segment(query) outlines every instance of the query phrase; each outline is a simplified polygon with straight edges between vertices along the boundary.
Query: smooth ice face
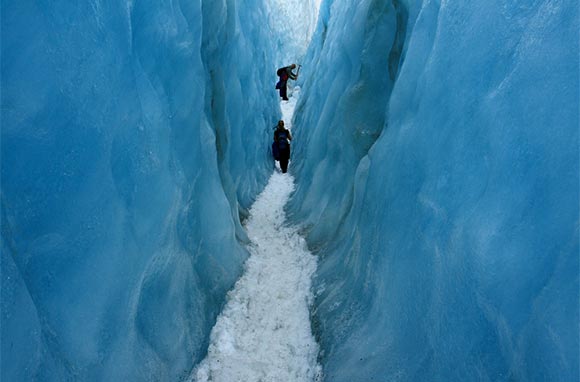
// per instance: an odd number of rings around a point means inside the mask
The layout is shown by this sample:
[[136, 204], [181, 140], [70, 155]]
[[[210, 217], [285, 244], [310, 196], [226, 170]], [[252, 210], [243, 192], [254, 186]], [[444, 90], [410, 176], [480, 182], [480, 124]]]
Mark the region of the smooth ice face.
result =
[[226, 294], [237, 278], [247, 253], [238, 242], [245, 239], [238, 217], [264, 185], [272, 167], [267, 150], [279, 111], [276, 94], [262, 91], [271, 86], [272, 48], [267, 32], [256, 26], [266, 18], [261, 1], [234, 7], [223, 3], [167, 2], [163, 4], [144, 1], [132, 3], [88, 4], [9, 2], [2, 5], [2, 361], [2, 380], [84, 381], [175, 380], [187, 375], [205, 353], [209, 333]]
[[351, 206], [354, 175], [359, 162], [380, 135], [387, 116], [386, 107], [398, 69], [402, 46], [405, 37], [406, 15], [392, 4], [374, 1], [337, 3], [326, 2], [322, 6], [320, 23], [303, 70], [303, 97], [297, 108], [295, 119], [295, 135], [298, 142], [293, 155], [297, 173], [298, 188], [291, 202], [295, 218], [309, 228], [308, 239], [311, 246], [317, 248], [332, 240], [337, 228]]
[[[319, 329], [326, 381], [382, 380], [578, 380], [578, 175], [578, 6], [561, 2], [538, 1], [505, 4], [497, 2], [467, 6], [450, 3], [401, 4], [408, 17], [405, 41], [392, 95], [384, 97], [385, 125], [375, 119], [369, 130], [381, 133], [367, 155], [353, 155], [357, 146], [351, 117], [359, 112], [341, 99], [354, 92], [370, 100], [376, 91], [370, 84], [353, 81], [353, 69], [361, 66], [359, 57], [351, 52], [354, 31], [372, 27], [374, 19], [354, 16], [371, 8], [368, 2], [345, 4], [359, 28], [338, 21], [344, 19], [337, 3], [321, 9], [326, 25], [314, 38], [321, 72], [313, 72], [304, 89], [294, 126], [296, 141], [306, 142], [295, 171], [298, 184], [291, 211], [297, 220], [306, 219], [312, 245], [321, 248], [315, 316]], [[335, 63], [332, 76], [326, 74], [326, 59]], [[389, 21], [388, 28], [394, 31], [400, 24]], [[346, 187], [335, 185], [339, 175]]]

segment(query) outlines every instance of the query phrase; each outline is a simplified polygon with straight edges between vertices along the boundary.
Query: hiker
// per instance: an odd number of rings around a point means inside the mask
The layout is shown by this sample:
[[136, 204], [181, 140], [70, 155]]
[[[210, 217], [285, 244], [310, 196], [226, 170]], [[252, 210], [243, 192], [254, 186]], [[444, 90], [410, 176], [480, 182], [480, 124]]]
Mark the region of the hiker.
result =
[[289, 130], [285, 129], [283, 120], [280, 120], [274, 132], [273, 152], [275, 159], [279, 161], [282, 173], [286, 173], [290, 156], [290, 145], [289, 140], [293, 140], [291, 134]]
[[292, 64], [289, 66], [284, 67], [277, 70], [277, 74], [280, 79], [276, 85], [276, 89], [279, 89], [280, 96], [284, 100], [288, 100], [287, 93], [287, 83], [288, 79], [296, 80], [298, 76], [291, 71], [296, 68], [296, 64]]

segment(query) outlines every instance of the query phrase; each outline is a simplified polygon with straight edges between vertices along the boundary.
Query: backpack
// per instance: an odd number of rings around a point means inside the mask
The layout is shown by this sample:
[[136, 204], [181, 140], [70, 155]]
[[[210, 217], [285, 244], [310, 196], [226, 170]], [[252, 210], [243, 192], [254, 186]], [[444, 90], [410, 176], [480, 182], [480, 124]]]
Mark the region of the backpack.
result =
[[288, 75], [286, 69], [286, 67], [282, 67], [284, 68], [279, 68], [277, 71], [277, 75], [279, 76], [281, 81], [287, 81], [288, 79]]
[[287, 150], [288, 150], [289, 146], [288, 137], [286, 132], [284, 131], [278, 133], [277, 138], [278, 146], [278, 150], [281, 152]]

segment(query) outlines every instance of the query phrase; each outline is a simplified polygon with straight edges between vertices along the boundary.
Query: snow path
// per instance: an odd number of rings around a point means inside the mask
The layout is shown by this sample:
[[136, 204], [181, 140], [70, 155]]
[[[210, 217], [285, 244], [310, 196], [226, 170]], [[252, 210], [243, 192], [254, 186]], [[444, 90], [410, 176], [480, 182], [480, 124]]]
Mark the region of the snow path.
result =
[[[211, 333], [208, 354], [194, 373], [193, 380], [199, 382], [245, 382], [316, 381], [320, 375], [320, 367], [317, 363], [318, 347], [311, 333], [309, 308], [312, 299], [311, 278], [316, 269], [316, 258], [307, 250], [305, 241], [297, 232], [297, 228], [284, 225], [285, 217], [283, 209], [294, 187], [293, 176], [275, 171], [266, 186], [250, 210], [250, 216], [246, 224], [247, 233], [252, 242], [249, 247], [250, 255], [245, 264], [245, 273], [228, 294], [227, 303]], [[283, 102], [282, 109], [285, 122], [289, 127], [296, 100], [292, 99], [288, 102]]]

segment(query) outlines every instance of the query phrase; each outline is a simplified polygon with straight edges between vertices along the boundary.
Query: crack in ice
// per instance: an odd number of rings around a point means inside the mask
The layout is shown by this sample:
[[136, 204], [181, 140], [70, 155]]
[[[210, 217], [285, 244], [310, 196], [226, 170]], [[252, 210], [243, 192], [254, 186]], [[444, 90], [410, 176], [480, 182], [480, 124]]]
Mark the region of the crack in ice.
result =
[[[245, 264], [245, 272], [228, 294], [227, 303], [212, 330], [207, 356], [200, 364], [191, 377], [198, 382], [220, 381], [227, 382], [246, 382], [315, 381], [320, 378], [321, 369], [317, 362], [318, 346], [311, 332], [309, 307], [312, 301], [311, 278], [316, 269], [317, 259], [308, 251], [305, 241], [298, 233], [296, 228], [284, 224], [285, 216], [283, 208], [294, 188], [293, 176], [276, 171], [250, 210], [250, 216], [245, 226], [251, 242], [249, 246], [250, 256]], [[289, 123], [291, 117], [290, 105], [283, 105], [284, 116]]]

